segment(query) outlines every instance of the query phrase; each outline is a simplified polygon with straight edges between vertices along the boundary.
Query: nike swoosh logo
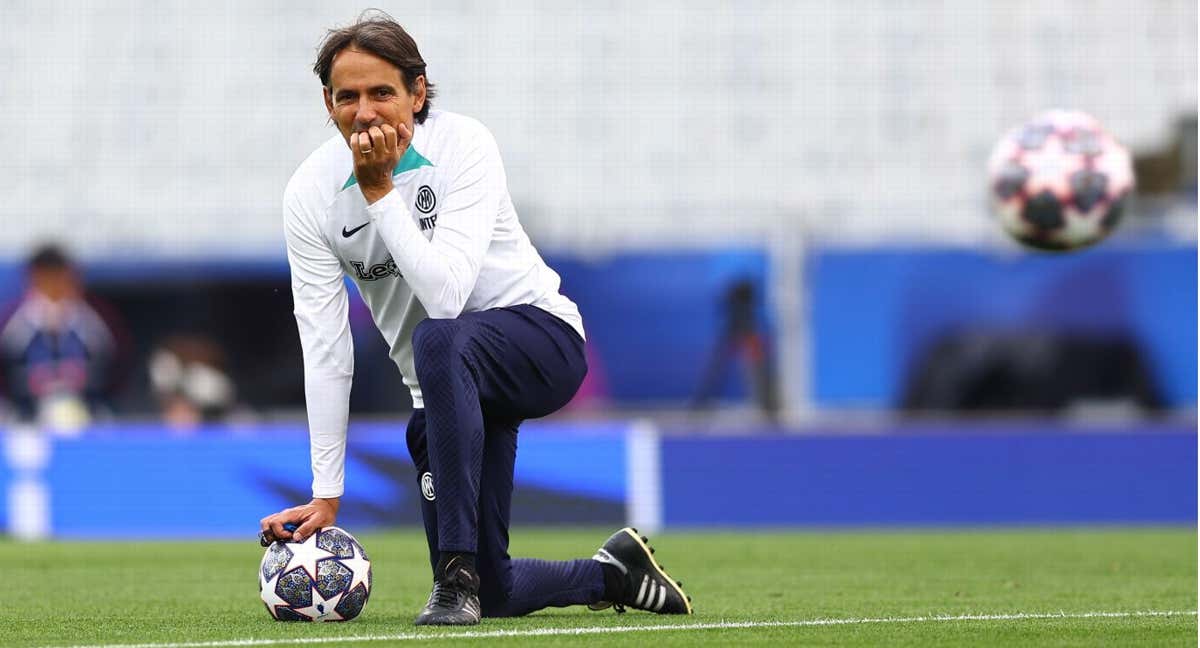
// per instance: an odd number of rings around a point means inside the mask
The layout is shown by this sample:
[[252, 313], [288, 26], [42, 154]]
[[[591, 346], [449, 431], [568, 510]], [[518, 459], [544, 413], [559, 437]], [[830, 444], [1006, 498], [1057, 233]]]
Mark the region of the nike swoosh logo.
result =
[[348, 231], [344, 225], [342, 232], [342, 236], [345, 238], [349, 238], [357, 232], [369, 224], [369, 222], [349, 230]]

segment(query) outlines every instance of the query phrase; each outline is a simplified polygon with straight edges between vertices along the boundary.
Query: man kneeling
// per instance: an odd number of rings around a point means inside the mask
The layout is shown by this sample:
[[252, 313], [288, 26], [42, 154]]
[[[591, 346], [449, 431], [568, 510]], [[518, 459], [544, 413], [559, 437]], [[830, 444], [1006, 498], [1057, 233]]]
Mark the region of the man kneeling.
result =
[[312, 502], [262, 518], [263, 538], [298, 541], [334, 523], [343, 489], [346, 437], [353, 359], [344, 276], [354, 280], [412, 394], [415, 410], [407, 426], [407, 444], [417, 471], [435, 585], [426, 606], [416, 619], [417, 625], [471, 625], [484, 616], [518, 616], [551, 606], [631, 607], [666, 614], [691, 614], [691, 601], [655, 561], [646, 539], [629, 527], [616, 532], [591, 559], [558, 562], [508, 557], [508, 531], [518, 428], [523, 420], [545, 416], [563, 407], [574, 396], [586, 373], [582, 319], [575, 304], [559, 292], [560, 277], [544, 263], [518, 221], [495, 140], [485, 126], [469, 117], [430, 109], [435, 90], [415, 42], [396, 21], [382, 15], [328, 33], [313, 68], [323, 84], [326, 109], [339, 132], [310, 155], [292, 176], [284, 195], [284, 222], [297, 322], [303, 350], [314, 482]]

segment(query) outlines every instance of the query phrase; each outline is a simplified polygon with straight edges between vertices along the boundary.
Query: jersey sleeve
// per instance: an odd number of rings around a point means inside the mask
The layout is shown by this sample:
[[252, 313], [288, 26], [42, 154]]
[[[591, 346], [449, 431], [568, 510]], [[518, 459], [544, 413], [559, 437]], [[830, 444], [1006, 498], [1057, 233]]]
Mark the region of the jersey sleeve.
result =
[[343, 494], [346, 436], [353, 369], [353, 343], [348, 320], [348, 300], [341, 265], [320, 231], [318, 221], [295, 196], [284, 195], [284, 222], [295, 314], [303, 353], [306, 407], [308, 417], [314, 497], [339, 497]]
[[399, 192], [394, 190], [367, 208], [368, 214], [408, 284], [431, 318], [455, 318], [461, 313], [479, 275], [484, 256], [491, 242], [492, 232], [506, 187], [506, 177], [495, 140], [487, 130], [481, 126], [464, 138], [460, 154], [452, 161], [451, 178], [432, 239], [424, 238]]

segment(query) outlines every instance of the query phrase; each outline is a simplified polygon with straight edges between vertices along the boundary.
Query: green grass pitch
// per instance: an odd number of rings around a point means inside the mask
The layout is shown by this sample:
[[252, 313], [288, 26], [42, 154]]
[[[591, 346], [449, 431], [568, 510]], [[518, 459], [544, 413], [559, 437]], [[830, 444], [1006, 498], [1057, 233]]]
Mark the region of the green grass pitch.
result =
[[[976, 645], [1130, 646], [1197, 645], [1197, 535], [1193, 528], [1168, 528], [819, 532], [675, 532], [651, 538], [662, 562], [694, 598], [697, 613], [690, 617], [664, 617], [633, 611], [623, 615], [576, 608], [547, 610], [525, 618], [489, 620], [452, 642], [443, 641], [463, 629], [414, 628], [410, 622], [428, 594], [429, 580], [423, 537], [414, 531], [359, 536], [373, 560], [375, 583], [370, 602], [360, 619], [347, 623], [309, 624], [272, 622], [258, 599], [255, 572], [262, 553], [249, 531], [244, 542], [210, 541], [139, 543], [60, 542], [27, 544], [0, 540], [0, 562], [7, 576], [0, 597], [0, 646], [153, 645], [289, 645], [307, 639], [320, 646], [479, 642], [488, 645], [625, 645], [646, 640], [656, 646], [737, 645], [940, 646]], [[518, 528], [513, 531], [512, 554], [562, 559], [589, 555], [612, 529], [537, 530]], [[627, 628], [670, 624], [707, 626], [688, 630]]]

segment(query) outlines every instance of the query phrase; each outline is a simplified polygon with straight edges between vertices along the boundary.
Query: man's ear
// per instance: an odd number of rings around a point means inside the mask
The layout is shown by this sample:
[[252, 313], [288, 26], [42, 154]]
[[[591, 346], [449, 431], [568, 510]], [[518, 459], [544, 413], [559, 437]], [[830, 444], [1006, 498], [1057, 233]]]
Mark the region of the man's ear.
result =
[[427, 94], [426, 87], [426, 80], [424, 75], [419, 75], [415, 81], [416, 90], [413, 94], [413, 112], [415, 113], [420, 112], [424, 106]]
[[333, 106], [331, 89], [327, 87], [323, 87], [323, 95], [324, 101], [330, 120], [332, 120]]

